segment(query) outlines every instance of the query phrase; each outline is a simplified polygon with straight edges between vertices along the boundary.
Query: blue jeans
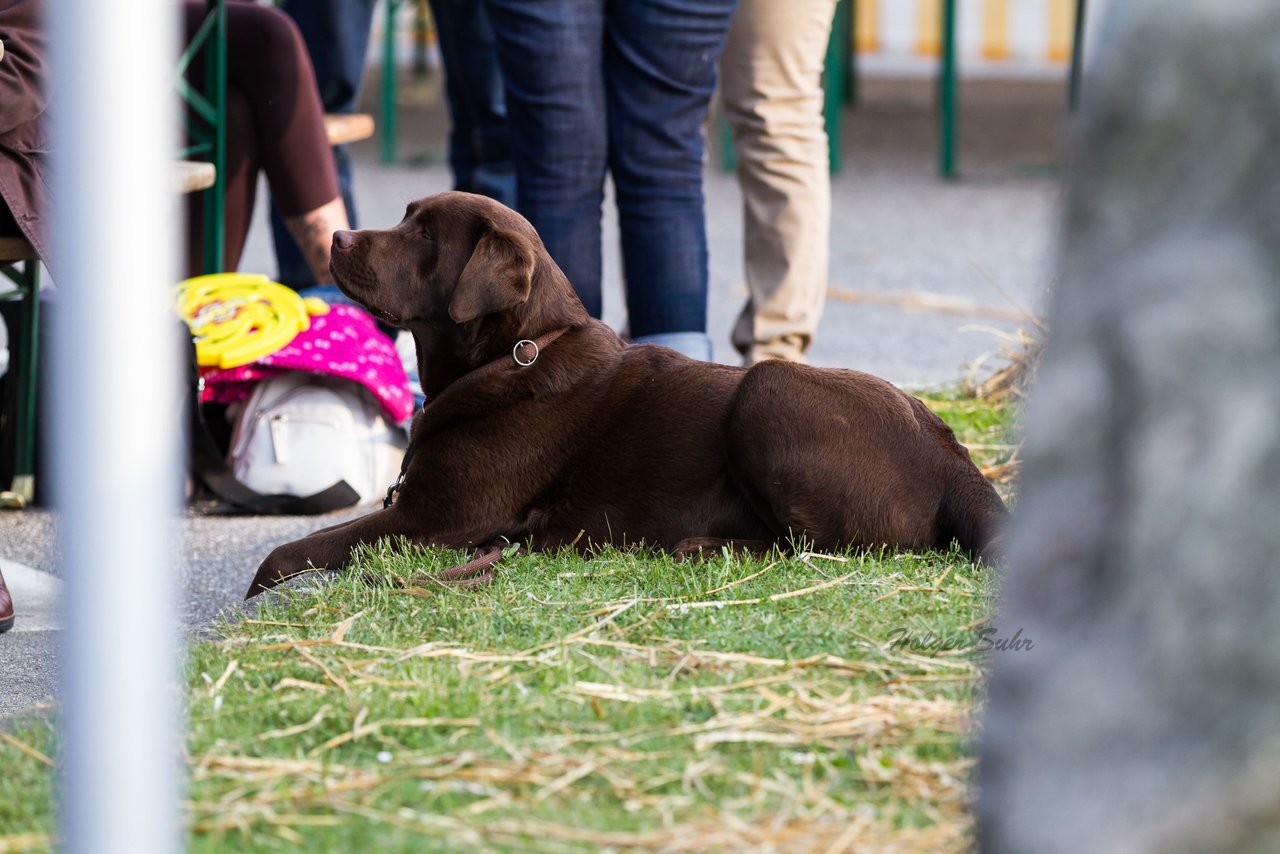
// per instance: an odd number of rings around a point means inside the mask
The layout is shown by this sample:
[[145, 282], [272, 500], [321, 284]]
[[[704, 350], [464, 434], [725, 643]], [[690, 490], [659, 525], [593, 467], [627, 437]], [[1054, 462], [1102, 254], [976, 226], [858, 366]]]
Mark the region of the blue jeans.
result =
[[501, 71], [498, 65], [494, 36], [483, 3], [472, 0], [429, 0], [435, 22], [445, 74], [446, 93], [452, 125], [449, 141], [449, 158], [455, 189], [489, 196], [511, 207], [516, 205], [516, 174], [512, 157]]
[[[283, 0], [279, 5], [297, 24], [306, 45], [316, 77], [325, 113], [350, 113], [356, 110], [365, 64], [375, 0]], [[314, 278], [273, 203], [271, 219], [273, 237], [279, 268], [279, 281], [297, 289], [314, 283]], [[352, 190], [352, 173], [350, 159], [343, 145], [333, 148], [339, 184], [351, 226], [356, 227], [357, 217]]]
[[708, 271], [702, 171], [703, 153], [702, 125], [716, 81], [716, 65], [737, 0], [486, 0], [506, 83], [507, 103], [518, 181], [518, 209], [530, 220], [594, 317], [602, 315], [601, 213], [606, 168], [613, 176], [619, 211], [629, 324], [633, 340], [671, 333], [697, 333], [705, 339]]

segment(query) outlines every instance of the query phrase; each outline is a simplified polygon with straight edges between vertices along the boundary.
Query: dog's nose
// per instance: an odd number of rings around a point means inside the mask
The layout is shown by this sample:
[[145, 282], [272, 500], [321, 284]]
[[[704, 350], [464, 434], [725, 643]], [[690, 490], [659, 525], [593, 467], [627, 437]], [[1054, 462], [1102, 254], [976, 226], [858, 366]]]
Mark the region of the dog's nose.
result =
[[343, 252], [351, 250], [356, 245], [356, 236], [352, 231], [340, 230], [334, 233], [332, 244], [332, 251], [337, 252]]

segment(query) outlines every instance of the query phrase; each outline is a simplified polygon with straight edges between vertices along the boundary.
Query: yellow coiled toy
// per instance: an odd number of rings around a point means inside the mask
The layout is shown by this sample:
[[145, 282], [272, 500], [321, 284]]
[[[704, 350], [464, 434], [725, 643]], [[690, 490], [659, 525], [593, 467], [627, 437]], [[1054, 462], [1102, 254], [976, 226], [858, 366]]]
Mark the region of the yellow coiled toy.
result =
[[185, 280], [175, 287], [175, 309], [189, 327], [196, 340], [197, 361], [200, 366], [227, 369], [251, 363], [284, 347], [299, 333], [309, 328], [311, 316], [329, 312], [329, 306], [318, 298], [303, 299], [294, 291], [260, 274], [224, 273], [201, 276]]

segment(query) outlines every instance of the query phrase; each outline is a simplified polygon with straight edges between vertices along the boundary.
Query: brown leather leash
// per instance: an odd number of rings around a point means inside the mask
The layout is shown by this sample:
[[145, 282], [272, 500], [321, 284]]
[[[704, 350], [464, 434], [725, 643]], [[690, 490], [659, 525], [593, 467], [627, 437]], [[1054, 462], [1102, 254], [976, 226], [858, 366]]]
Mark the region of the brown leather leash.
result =
[[[425, 574], [415, 578], [415, 582], [421, 584], [427, 582], [455, 588], [473, 588], [483, 586], [496, 580], [497, 575], [495, 566], [505, 555], [510, 544], [503, 536], [502, 541], [507, 541], [507, 546], [494, 545], [486, 549], [477, 549], [477, 555], [470, 561], [433, 575]], [[520, 551], [525, 551], [521, 546]]]

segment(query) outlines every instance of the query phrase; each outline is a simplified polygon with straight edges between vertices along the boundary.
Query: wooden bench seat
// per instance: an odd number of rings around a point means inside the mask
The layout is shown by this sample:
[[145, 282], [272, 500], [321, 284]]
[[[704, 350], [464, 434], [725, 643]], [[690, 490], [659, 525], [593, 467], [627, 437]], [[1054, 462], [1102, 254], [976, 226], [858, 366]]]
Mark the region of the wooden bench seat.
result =
[[35, 261], [38, 257], [30, 243], [22, 237], [0, 237], [0, 267], [20, 261]]
[[213, 163], [195, 161], [181, 160], [176, 162], [175, 171], [175, 183], [179, 192], [186, 194], [206, 189], [214, 185], [216, 178], [216, 170]]
[[[375, 128], [373, 117], [367, 114], [328, 114], [324, 118], [326, 136], [330, 145], [340, 145], [369, 138], [373, 135]], [[175, 184], [180, 193], [192, 193], [214, 186], [217, 171], [212, 163], [197, 161], [181, 160], [176, 163], [175, 174]]]
[[358, 141], [370, 138], [374, 133], [375, 127], [373, 116], [366, 114], [327, 114], [324, 118], [326, 134], [330, 145], [339, 145]]

